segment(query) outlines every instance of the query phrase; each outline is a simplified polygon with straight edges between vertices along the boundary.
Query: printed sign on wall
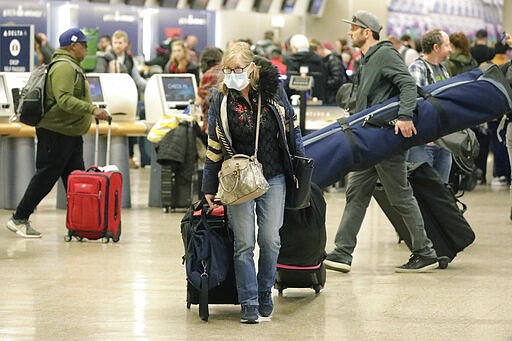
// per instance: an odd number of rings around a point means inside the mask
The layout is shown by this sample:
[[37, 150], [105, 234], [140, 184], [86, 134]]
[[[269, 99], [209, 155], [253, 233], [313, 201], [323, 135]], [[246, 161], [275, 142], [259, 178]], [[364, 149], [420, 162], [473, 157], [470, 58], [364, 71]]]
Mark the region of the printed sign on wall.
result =
[[34, 66], [34, 25], [0, 25], [0, 71], [5, 72], [30, 72]]

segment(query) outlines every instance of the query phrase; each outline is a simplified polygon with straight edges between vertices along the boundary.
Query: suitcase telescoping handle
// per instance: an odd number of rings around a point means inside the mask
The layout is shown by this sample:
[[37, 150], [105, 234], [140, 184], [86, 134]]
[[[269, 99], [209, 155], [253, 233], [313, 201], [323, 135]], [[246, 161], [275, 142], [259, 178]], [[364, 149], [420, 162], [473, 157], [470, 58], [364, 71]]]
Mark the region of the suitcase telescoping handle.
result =
[[[112, 116], [109, 115], [107, 122], [108, 122], [107, 139], [106, 160], [106, 164], [104, 165], [109, 165], [110, 161], [110, 156], [111, 134], [111, 130]], [[96, 124], [95, 139], [95, 147], [94, 166], [98, 166], [99, 143], [99, 119], [95, 119]]]

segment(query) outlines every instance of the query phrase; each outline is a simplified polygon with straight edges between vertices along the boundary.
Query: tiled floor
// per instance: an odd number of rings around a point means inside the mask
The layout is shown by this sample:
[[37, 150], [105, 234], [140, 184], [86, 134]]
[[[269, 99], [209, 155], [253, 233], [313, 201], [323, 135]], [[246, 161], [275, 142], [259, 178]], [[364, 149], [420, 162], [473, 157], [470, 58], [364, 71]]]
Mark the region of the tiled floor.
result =
[[[44, 234], [42, 240], [28, 240], [19, 238], [4, 228], [0, 228], [0, 340], [408, 340], [512, 340], [512, 223], [509, 219], [510, 207], [508, 189], [492, 190], [490, 186], [480, 186], [462, 197], [469, 208], [465, 215], [476, 232], [476, 242], [454, 260], [447, 269], [427, 274], [395, 274], [392, 267], [406, 262], [409, 253], [403, 244], [399, 245], [393, 229], [375, 202], [371, 204], [360, 235], [351, 273], [345, 274], [328, 271], [326, 287], [317, 295], [310, 289], [287, 289], [282, 296], [274, 291], [275, 313], [272, 321], [255, 325], [239, 324], [239, 306], [219, 305], [210, 307], [210, 321], [206, 323], [198, 319], [197, 306], [186, 310], [184, 268], [181, 262], [183, 250], [179, 226], [183, 213], [164, 214], [160, 208], [147, 208], [149, 169], [132, 170], [132, 208], [123, 210], [123, 232], [120, 243], [103, 244], [99, 242], [64, 242], [65, 210], [55, 210], [55, 194], [45, 199], [31, 219], [36, 227]], [[344, 192], [326, 193], [328, 205], [328, 250], [332, 249], [332, 242], [344, 204]], [[10, 211], [0, 209], [0, 220], [3, 224], [9, 219]]]

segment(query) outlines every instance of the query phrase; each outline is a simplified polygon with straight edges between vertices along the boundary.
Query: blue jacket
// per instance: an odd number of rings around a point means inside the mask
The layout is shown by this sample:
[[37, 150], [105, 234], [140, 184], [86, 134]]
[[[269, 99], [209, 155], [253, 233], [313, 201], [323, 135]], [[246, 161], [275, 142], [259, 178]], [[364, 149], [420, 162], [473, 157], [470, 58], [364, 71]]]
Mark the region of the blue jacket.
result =
[[[291, 153], [295, 150], [297, 155], [304, 156], [304, 150], [300, 130], [297, 118], [293, 108], [290, 104], [282, 87], [279, 83], [277, 69], [265, 59], [261, 58], [256, 58], [255, 63], [261, 67], [260, 74], [260, 80], [262, 97], [262, 101], [266, 101], [274, 114], [279, 125], [279, 141], [283, 154], [285, 173], [288, 178], [293, 177], [292, 168]], [[202, 191], [207, 194], [216, 194], [218, 189], [218, 176], [223, 160], [236, 153], [225, 130], [220, 117], [220, 107], [224, 94], [217, 92], [212, 95], [208, 116], [208, 143], [203, 176]], [[290, 135], [290, 129], [291, 125], [294, 133]]]

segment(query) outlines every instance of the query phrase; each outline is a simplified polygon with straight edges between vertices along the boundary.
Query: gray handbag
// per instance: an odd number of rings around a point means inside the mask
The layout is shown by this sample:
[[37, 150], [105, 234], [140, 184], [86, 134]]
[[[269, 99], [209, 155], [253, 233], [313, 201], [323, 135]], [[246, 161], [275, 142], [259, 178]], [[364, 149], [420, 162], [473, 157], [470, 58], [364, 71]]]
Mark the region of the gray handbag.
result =
[[[255, 149], [254, 154], [250, 156], [242, 154], [236, 154], [222, 163], [221, 169], [218, 175], [219, 179], [219, 187], [218, 194], [224, 204], [229, 205], [238, 205], [259, 197], [268, 191], [269, 185], [263, 174], [262, 166], [257, 159], [257, 155], [261, 114], [261, 94], [258, 99], [258, 108], [256, 132]], [[225, 117], [227, 122], [227, 101], [225, 95], [221, 105], [221, 118]]]
[[448, 135], [442, 137], [435, 141], [437, 145], [438, 145], [450, 151], [454, 157], [458, 157], [471, 159], [477, 157], [479, 153], [479, 148], [480, 146], [475, 134], [471, 128], [467, 128]]

